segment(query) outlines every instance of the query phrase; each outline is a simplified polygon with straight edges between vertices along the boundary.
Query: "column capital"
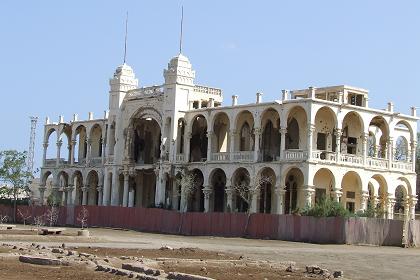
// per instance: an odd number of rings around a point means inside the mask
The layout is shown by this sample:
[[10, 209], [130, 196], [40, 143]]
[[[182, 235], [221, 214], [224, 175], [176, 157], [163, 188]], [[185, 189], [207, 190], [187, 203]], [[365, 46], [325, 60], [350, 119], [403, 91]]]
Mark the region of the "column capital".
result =
[[39, 189], [39, 191], [45, 191], [46, 190], [46, 186], [41, 186], [37, 189]]
[[203, 191], [205, 199], [209, 199], [211, 194], [213, 191], [212, 187], [210, 186], [205, 186], [203, 189]]
[[335, 197], [339, 198], [343, 196], [342, 195], [343, 193], [341, 188], [334, 188], [331, 192], [334, 196], [335, 194]]
[[61, 147], [63, 143], [62, 140], [60, 140], [56, 142], [57, 147]]
[[71, 140], [71, 145], [73, 145], [73, 146], [77, 144], [77, 141], [74, 139]]
[[255, 127], [257, 128], [254, 128], [254, 134], [257, 135], [261, 135], [262, 131], [263, 130], [259, 127]]
[[230, 186], [225, 186], [225, 193], [228, 195], [232, 195], [234, 191], [232, 187]]
[[286, 134], [287, 132], [287, 127], [282, 127], [279, 129], [279, 133], [282, 134]]
[[286, 192], [285, 186], [276, 186], [274, 190], [275, 194], [280, 195], [284, 195]]
[[96, 189], [98, 192], [102, 192], [103, 191], [103, 187], [99, 185], [96, 187]]
[[48, 142], [43, 142], [43, 148], [46, 149], [47, 149], [47, 148], [49, 144]]

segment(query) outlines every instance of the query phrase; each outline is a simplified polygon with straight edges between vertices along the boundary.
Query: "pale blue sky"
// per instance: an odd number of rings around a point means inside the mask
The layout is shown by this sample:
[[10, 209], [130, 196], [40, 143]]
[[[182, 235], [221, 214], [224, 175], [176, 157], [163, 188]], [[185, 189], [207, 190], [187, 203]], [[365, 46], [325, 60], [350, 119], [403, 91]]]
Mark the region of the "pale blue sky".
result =
[[61, 113], [69, 121], [74, 113], [85, 119], [90, 110], [101, 117], [108, 104], [108, 81], [117, 66], [122, 63], [125, 13], [129, 11], [128, 63], [133, 67], [141, 85], [161, 84], [163, 80], [162, 73], [168, 62], [178, 51], [180, 7], [184, 3], [185, 22], [184, 29], [184, 54], [189, 57], [196, 72], [196, 82], [222, 88], [228, 104], [232, 94], [238, 94], [240, 103], [254, 102], [256, 91], [264, 91], [264, 101], [278, 99], [282, 88], [291, 89], [342, 84], [362, 87], [370, 90], [370, 107], [385, 108], [387, 101], [394, 101], [396, 110], [408, 114], [410, 106], [420, 106], [420, 28], [420, 1], [298, 1], [199, 1], [195, 0], [115, 1], [32, 1], [6, 0], [0, 2], [0, 86], [1, 97], [0, 126], [2, 133], [0, 149], [27, 150], [29, 138], [29, 114], [41, 117], [37, 132], [36, 155], [36, 167], [42, 160], [42, 126], [46, 115], [56, 121]]

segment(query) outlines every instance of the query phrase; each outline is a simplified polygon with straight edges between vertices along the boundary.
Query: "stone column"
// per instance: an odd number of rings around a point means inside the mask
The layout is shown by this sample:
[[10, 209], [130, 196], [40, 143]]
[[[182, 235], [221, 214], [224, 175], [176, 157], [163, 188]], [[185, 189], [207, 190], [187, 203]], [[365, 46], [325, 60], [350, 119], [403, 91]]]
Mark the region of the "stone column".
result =
[[190, 160], [190, 142], [192, 137], [192, 133], [190, 132], [185, 133], [186, 136], [185, 141], [185, 148], [184, 152], [185, 156], [185, 162], [189, 162]]
[[418, 200], [416, 196], [411, 196], [409, 202], [409, 215], [411, 220], [415, 220], [415, 207], [416, 205]]
[[111, 206], [120, 206], [120, 201], [119, 192], [120, 188], [119, 171], [117, 167], [114, 167], [113, 169], [111, 193]]
[[304, 195], [305, 202], [304, 206], [307, 207], [311, 207], [312, 205], [312, 197], [315, 191], [313, 187], [308, 185], [302, 190]]
[[210, 130], [208, 130], [207, 133], [208, 142], [207, 155], [207, 161], [211, 161], [212, 147], [212, 142], [214, 134], [214, 132]]
[[235, 146], [236, 134], [237, 134], [236, 130], [232, 129], [229, 132], [230, 137], [229, 150], [230, 156], [230, 160], [233, 160], [233, 155], [235, 150]]
[[307, 136], [307, 140], [308, 156], [311, 157], [312, 157], [312, 150], [313, 142], [312, 144], [313, 133], [315, 130], [315, 125], [311, 123], [309, 123], [308, 126]]
[[387, 147], [387, 153], [389, 169], [393, 168], [392, 167], [393, 153], [393, 138], [391, 137], [388, 138]]
[[45, 167], [46, 163], [46, 158], [47, 154], [48, 142], [44, 142], [43, 145], [43, 164]]
[[369, 193], [366, 191], [362, 191], [361, 198], [361, 205], [360, 210], [362, 211], [366, 211], [368, 207], [368, 205]]
[[261, 128], [258, 127], [254, 129], [255, 142], [254, 149], [254, 161], [257, 162], [259, 161], [260, 149], [260, 144], [261, 132]]
[[104, 206], [108, 206], [109, 204], [110, 197], [111, 181], [109, 176], [109, 172], [106, 170], [105, 169], [104, 180], [104, 188], [103, 192], [102, 205]]
[[339, 162], [340, 162], [341, 150], [341, 142], [342, 130], [340, 129], [336, 129], [335, 133], [336, 139], [335, 138], [336, 142], [335, 144], [336, 146], [336, 161]]
[[340, 197], [341, 199], [343, 192], [342, 194], [342, 189], [340, 188], [334, 188], [331, 193], [332, 193], [332, 197], [335, 202], [340, 202]]
[[106, 153], [106, 147], [104, 139], [106, 138], [102, 137], [101, 146], [102, 144], [102, 150], [101, 157], [102, 165], [106, 164], [105, 163]]
[[102, 206], [103, 204], [103, 187], [100, 185], [99, 184], [97, 188], [98, 196], [98, 202], [97, 200], [98, 206]]
[[87, 200], [88, 188], [85, 186], [84, 186], [80, 189], [82, 189], [82, 204], [83, 206], [87, 205]]
[[58, 167], [60, 163], [60, 152], [62, 144], [62, 142], [60, 139], [59, 142], [58, 140], [56, 144], [57, 146], [57, 151], [56, 166]]
[[86, 158], [86, 165], [89, 165], [91, 157], [91, 148], [92, 140], [90, 138], [86, 138], [87, 147]]
[[363, 151], [362, 149], [363, 155], [363, 164], [365, 165], [367, 162], [368, 144], [368, 139], [369, 135], [368, 133], [364, 133], [362, 137], [362, 147]]
[[226, 187], [225, 185], [226, 199], [226, 206], [227, 212], [234, 212], [233, 203], [233, 191], [232, 187], [227, 185]]
[[74, 187], [73, 185], [69, 185], [67, 189], [67, 205], [72, 206], [74, 203], [72, 194], [73, 194]]
[[210, 197], [212, 193], [212, 187], [210, 186], [206, 186], [203, 188], [204, 198], [204, 212], [208, 213], [209, 211], [210, 213]]
[[411, 157], [412, 167], [412, 171], [415, 171], [416, 161], [416, 152], [417, 142], [415, 141], [411, 141], [411, 148], [410, 146], [411, 150]]
[[128, 207], [134, 207], [135, 192], [134, 188], [131, 187], [129, 190], [128, 199]]
[[387, 218], [389, 219], [393, 219], [394, 209], [395, 201], [396, 203], [395, 199], [392, 194], [389, 193], [388, 195], [387, 202], [387, 211], [388, 213]]
[[276, 204], [275, 214], [283, 215], [284, 213], [284, 207], [285, 191], [286, 193], [285, 187], [279, 186], [277, 186], [274, 191], [275, 194]]
[[287, 128], [285, 127], [283, 127], [279, 129], [280, 134], [281, 138], [280, 147], [280, 160], [283, 160], [285, 157], [285, 144], [286, 140]]
[[46, 187], [41, 185], [39, 188], [40, 198], [40, 205], [44, 205], [44, 198]]
[[74, 153], [74, 151], [75, 153], [74, 148], [76, 144], [76, 140], [72, 140], [71, 142], [70, 149], [70, 164], [73, 165], [74, 165], [74, 161], [75, 157]]
[[128, 207], [128, 203], [129, 187], [129, 173], [128, 171], [124, 171], [123, 174], [124, 178], [123, 193], [123, 199], [122, 206], [124, 207]]
[[181, 213], [182, 212], [187, 212], [188, 204], [187, 206], [188, 202], [188, 198], [185, 193], [184, 187], [181, 187], [181, 192], [180, 209], [179, 207]]
[[160, 205], [164, 205], [165, 196], [166, 180], [166, 174], [164, 174], [162, 168], [159, 169], [154, 171], [157, 173], [156, 184], [155, 200], [155, 204], [156, 206]]
[[258, 205], [258, 201], [260, 193], [260, 190], [258, 189], [254, 190], [249, 192], [251, 192], [250, 195], [252, 196], [251, 200], [250, 211], [248, 212], [253, 213], [257, 213], [258, 211], [257, 207]]

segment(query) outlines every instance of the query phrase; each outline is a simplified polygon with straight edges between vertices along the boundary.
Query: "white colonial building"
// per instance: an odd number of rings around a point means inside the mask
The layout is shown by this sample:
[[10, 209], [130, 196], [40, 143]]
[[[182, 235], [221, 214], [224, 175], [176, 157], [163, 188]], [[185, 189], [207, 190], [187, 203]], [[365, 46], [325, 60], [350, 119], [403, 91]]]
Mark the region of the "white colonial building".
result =
[[[257, 93], [255, 103], [239, 105], [237, 96], [233, 94], [231, 104], [222, 106], [223, 97], [221, 89], [195, 84], [195, 73], [188, 58], [181, 54], [170, 60], [167, 69], [163, 70], [164, 84], [140, 88], [132, 68], [126, 64], [119, 66], [110, 80], [109, 109], [102, 118], [96, 120], [90, 112], [88, 120], [79, 120], [76, 114], [69, 123], [60, 116], [57, 124], [46, 120], [44, 134], [44, 154], [41, 175], [40, 197], [43, 202], [46, 189], [50, 188], [55, 197], [65, 205], [90, 205], [134, 207], [161, 207], [192, 211], [247, 211], [283, 214], [313, 204], [322, 197], [331, 197], [352, 211], [364, 210], [371, 204], [381, 208], [390, 219], [396, 211], [403, 211], [413, 217], [417, 200], [415, 192], [416, 179], [415, 162], [417, 120], [415, 107], [411, 109], [411, 116], [394, 112], [392, 102], [385, 111], [369, 108], [367, 90], [343, 85], [290, 91], [282, 90], [278, 100], [263, 102], [261, 93]], [[264, 185], [252, 191], [252, 202], [250, 206], [236, 193], [237, 184], [250, 184], [263, 176], [270, 178]], [[195, 174], [195, 189], [191, 196], [183, 197], [177, 177], [186, 169]], [[55, 158], [47, 158], [47, 149], [57, 149]], [[48, 177], [53, 181], [46, 185]]]

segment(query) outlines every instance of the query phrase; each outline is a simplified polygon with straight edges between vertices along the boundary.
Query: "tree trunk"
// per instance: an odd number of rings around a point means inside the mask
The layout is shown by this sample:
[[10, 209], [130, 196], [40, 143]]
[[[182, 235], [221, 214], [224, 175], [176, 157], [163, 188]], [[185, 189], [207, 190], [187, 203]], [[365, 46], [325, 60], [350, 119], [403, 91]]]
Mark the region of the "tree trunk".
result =
[[13, 211], [13, 222], [16, 223], [16, 219], [17, 207], [17, 195], [16, 188], [14, 185], [14, 196]]

